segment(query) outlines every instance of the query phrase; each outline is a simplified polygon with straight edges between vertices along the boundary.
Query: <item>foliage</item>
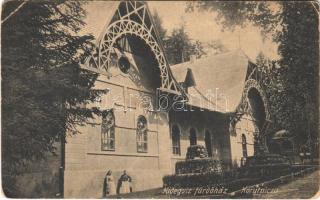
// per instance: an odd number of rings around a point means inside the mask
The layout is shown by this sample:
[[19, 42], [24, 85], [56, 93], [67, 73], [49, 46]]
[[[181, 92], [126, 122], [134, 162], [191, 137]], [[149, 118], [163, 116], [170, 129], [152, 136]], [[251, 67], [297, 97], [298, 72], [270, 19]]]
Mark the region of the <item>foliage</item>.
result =
[[169, 61], [170, 65], [178, 64], [184, 62], [190, 61], [191, 57], [199, 58], [205, 55], [212, 54], [218, 54], [227, 51], [226, 47], [220, 41], [216, 40], [204, 43], [197, 40], [192, 40], [187, 33], [183, 24], [177, 28], [173, 29], [172, 33], [168, 34], [166, 29], [163, 27], [161, 18], [156, 11], [154, 11], [153, 20], [157, 29], [161, 40], [164, 45], [164, 50]]
[[[195, 190], [200, 188], [205, 189], [216, 189], [221, 192], [217, 193], [220, 194], [224, 191], [228, 193], [242, 189], [245, 187], [249, 187], [266, 181], [273, 180], [267, 184], [275, 186], [277, 184], [287, 179], [282, 176], [290, 175], [290, 177], [299, 175], [302, 170], [307, 171], [311, 169], [306, 166], [298, 166], [294, 165], [288, 168], [287, 166], [279, 165], [270, 165], [265, 167], [260, 167], [256, 169], [250, 168], [240, 168], [227, 171], [220, 173], [214, 173], [210, 172], [199, 174], [191, 174], [169, 175], [163, 177], [163, 188], [175, 189], [184, 188], [190, 189], [192, 194], [199, 195], [205, 195], [202, 193], [196, 193]], [[173, 195], [188, 195], [188, 193], [184, 193], [173, 193]], [[272, 179], [283, 177], [283, 178], [275, 180]], [[212, 191], [213, 193], [216, 191]]]
[[162, 20], [157, 11], [155, 9], [152, 17], [155, 25], [156, 29], [159, 34], [160, 39], [163, 41], [164, 41], [167, 33], [166, 29], [163, 28], [162, 24]]
[[210, 41], [201, 45], [203, 45], [203, 51], [204, 51], [206, 55], [214, 55], [224, 53], [229, 51], [223, 44], [221, 41], [222, 40], [212, 40], [214, 41]]
[[[283, 59], [279, 61], [280, 66], [284, 66], [284, 74], [285, 89], [282, 95], [287, 98], [287, 101], [283, 103], [281, 107], [278, 108], [282, 110], [279, 121], [286, 123], [284, 124], [290, 123], [290, 129], [296, 131], [298, 137], [296, 139], [300, 144], [305, 142], [307, 138], [305, 134], [311, 133], [313, 138], [318, 136], [317, 131], [319, 120], [318, 110], [319, 108], [319, 81], [318, 77], [319, 71], [319, 44], [318, 15], [311, 2], [282, 2], [283, 11], [283, 15], [282, 19], [284, 24], [284, 29], [279, 38], [280, 44], [279, 51], [283, 58]], [[308, 138], [312, 141], [315, 139]]]
[[197, 157], [200, 158], [204, 158], [208, 157], [208, 153], [206, 149], [203, 145], [190, 145], [187, 150], [186, 159], [193, 159]]
[[276, 154], [261, 154], [263, 155], [251, 156], [246, 158], [245, 166], [248, 167], [252, 167], [264, 165], [264, 166], [277, 165], [289, 166], [291, 164], [289, 158], [287, 157]]
[[[29, 162], [43, 160], [48, 152], [55, 153], [55, 143], [65, 138], [66, 133], [78, 134], [77, 126], [82, 125], [89, 119], [100, 113], [97, 108], [86, 108], [82, 105], [94, 102], [98, 96], [105, 91], [92, 89], [97, 76], [80, 68], [78, 63], [87, 56], [92, 46], [90, 35], [80, 36], [76, 34], [84, 24], [82, 20], [86, 14], [82, 7], [83, 2], [75, 1], [28, 1], [21, 9], [2, 24], [2, 128], [2, 170], [4, 177], [12, 177], [21, 173]], [[21, 2], [17, 1], [7, 1], [3, 6], [2, 17], [8, 16]], [[5, 194], [8, 188], [4, 185]]]
[[192, 160], [180, 161], [175, 164], [175, 170], [176, 174], [196, 173], [203, 172], [221, 172], [222, 170], [222, 164], [220, 161], [209, 158], [205, 158], [201, 159], [196, 159]]
[[192, 44], [191, 40], [185, 30], [184, 26], [181, 26], [181, 27], [173, 29], [171, 35], [167, 37], [167, 38], [164, 42], [165, 51], [170, 64], [172, 64], [172, 65], [188, 61], [189, 57], [194, 54], [196, 49], [196, 46]]
[[[305, 143], [309, 132], [316, 138], [318, 129], [318, 112], [314, 111], [319, 109], [318, 94], [318, 69], [319, 53], [318, 40], [319, 42], [317, 4], [313, 2], [300, 2], [282, 1], [278, 2], [240, 1], [229, 2], [225, 1], [203, 1], [189, 3], [187, 10], [191, 12], [195, 9], [203, 9], [216, 12], [218, 13], [217, 22], [222, 24], [225, 29], [233, 29], [237, 26], [245, 26], [250, 23], [255, 25], [261, 27], [261, 33], [266, 37], [270, 37], [279, 44], [278, 52], [282, 58], [269, 65], [263, 67], [272, 67], [263, 72], [265, 79], [263, 81], [267, 91], [269, 101], [271, 105], [270, 112], [273, 116], [273, 121], [276, 129], [287, 129], [295, 135], [298, 144]], [[259, 59], [258, 65], [263, 65]]]
[[164, 176], [163, 179], [164, 187], [176, 187], [178, 188], [183, 187], [190, 188], [194, 187], [211, 186], [219, 184], [222, 184], [232, 180], [233, 175], [231, 175], [231, 171], [229, 171], [222, 174], [220, 173], [215, 173], [211, 172], [201, 173], [180, 174]]
[[261, 166], [256, 168], [240, 168], [234, 169], [220, 173], [212, 172], [196, 173], [182, 174], [168, 175], [163, 177], [163, 181], [164, 187], [185, 188], [208, 187], [223, 187], [227, 188], [232, 191], [233, 190], [239, 189], [245, 186], [251, 185], [265, 181], [273, 179], [280, 176], [290, 174], [291, 168], [286, 165], [269, 165], [265, 166]]
[[223, 30], [227, 29], [232, 30], [237, 26], [245, 27], [249, 23], [253, 23], [254, 25], [262, 27], [262, 32], [265, 36], [270, 33], [276, 33], [274, 32], [278, 27], [279, 21], [281, 16], [280, 15], [279, 8], [275, 2], [249, 1], [200, 1], [198, 2], [189, 2], [187, 6], [186, 11], [191, 12], [195, 9], [202, 9], [207, 10], [213, 12], [217, 12], [216, 22], [223, 25]]
[[[163, 177], [164, 187], [184, 188], [207, 187], [224, 187], [230, 190], [234, 190], [246, 186], [269, 180], [300, 171], [307, 167], [305, 166], [303, 167], [291, 166], [289, 161], [286, 157], [278, 155], [272, 154], [265, 154], [267, 155], [253, 156], [248, 158], [245, 165], [239, 168], [234, 168], [230, 170], [224, 171], [217, 171], [201, 170], [201, 172], [195, 173], [187, 173], [183, 174], [177, 173], [174, 175], [170, 175]], [[192, 161], [198, 161], [197, 159]]]

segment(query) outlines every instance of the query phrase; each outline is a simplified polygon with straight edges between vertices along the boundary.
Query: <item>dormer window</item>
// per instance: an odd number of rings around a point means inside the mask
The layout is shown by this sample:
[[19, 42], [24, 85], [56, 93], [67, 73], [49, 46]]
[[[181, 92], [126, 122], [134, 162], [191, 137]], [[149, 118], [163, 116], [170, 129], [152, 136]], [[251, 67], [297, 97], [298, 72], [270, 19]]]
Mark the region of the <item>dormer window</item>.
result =
[[195, 81], [194, 76], [191, 69], [189, 68], [188, 67], [187, 72], [185, 79], [183, 83], [183, 88], [184, 88], [186, 93], [188, 93], [188, 88], [194, 86], [196, 86], [196, 82]]

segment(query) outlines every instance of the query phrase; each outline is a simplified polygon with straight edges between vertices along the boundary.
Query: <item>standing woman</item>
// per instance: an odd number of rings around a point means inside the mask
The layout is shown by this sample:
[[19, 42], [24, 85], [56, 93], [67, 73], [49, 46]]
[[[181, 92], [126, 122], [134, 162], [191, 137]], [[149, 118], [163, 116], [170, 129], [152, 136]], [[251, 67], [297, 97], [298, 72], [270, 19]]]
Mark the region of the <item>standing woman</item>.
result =
[[112, 174], [112, 172], [113, 171], [109, 170], [106, 175], [104, 181], [103, 196], [106, 197], [108, 195], [115, 195], [116, 193], [116, 189], [114, 181]]
[[120, 183], [121, 181], [121, 185], [120, 192], [122, 194], [132, 192], [131, 183], [132, 179], [131, 178], [126, 172], [126, 170], [124, 170], [122, 175], [121, 176], [119, 180]]

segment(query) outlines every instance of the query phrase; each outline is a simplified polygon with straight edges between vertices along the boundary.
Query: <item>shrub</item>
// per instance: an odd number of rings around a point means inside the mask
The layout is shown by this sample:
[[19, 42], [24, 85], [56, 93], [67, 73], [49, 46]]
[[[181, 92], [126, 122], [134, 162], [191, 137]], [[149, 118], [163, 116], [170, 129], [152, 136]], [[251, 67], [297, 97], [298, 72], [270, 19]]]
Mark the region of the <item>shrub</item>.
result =
[[221, 173], [222, 171], [222, 165], [221, 161], [216, 160], [209, 158], [202, 158], [204, 159], [200, 159], [181, 161], [177, 162], [175, 166], [175, 170], [176, 174], [180, 174], [197, 173], [205, 173], [210, 172]]
[[192, 145], [188, 147], [186, 157], [187, 160], [197, 158], [207, 158], [208, 156], [208, 154], [206, 148], [202, 145]]
[[165, 187], [175, 187], [179, 188], [182, 187], [186, 187], [190, 188], [191, 187], [195, 187], [208, 186], [225, 184], [235, 178], [236, 173], [232, 171], [228, 171], [223, 173], [224, 172], [218, 173], [214, 172], [198, 173], [180, 174], [170, 175], [163, 177], [164, 188]]
[[218, 172], [210, 171], [199, 173], [194, 173], [180, 174], [170, 175], [163, 177], [163, 187], [185, 188], [204, 187], [223, 186], [229, 189], [237, 189], [242, 187], [260, 182], [269, 180], [288, 174], [292, 172], [291, 167], [283, 163], [273, 164], [272, 163], [268, 165], [260, 165], [245, 167], [234, 169], [228, 171], [224, 171]]

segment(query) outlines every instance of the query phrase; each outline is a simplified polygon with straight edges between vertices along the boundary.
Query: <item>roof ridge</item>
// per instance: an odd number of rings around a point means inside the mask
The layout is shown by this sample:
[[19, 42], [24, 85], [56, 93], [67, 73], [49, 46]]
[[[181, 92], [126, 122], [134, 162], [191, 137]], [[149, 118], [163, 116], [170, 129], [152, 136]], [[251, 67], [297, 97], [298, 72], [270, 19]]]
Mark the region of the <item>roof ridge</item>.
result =
[[[190, 105], [197, 106], [201, 108], [210, 109], [220, 112], [233, 112], [240, 103], [243, 91], [245, 79], [247, 73], [248, 63], [249, 61], [244, 52], [238, 49], [233, 50], [225, 53], [207, 57], [208, 58], [202, 58], [192, 62], [187, 62], [178, 64], [171, 68], [173, 74], [180, 82], [184, 82], [189, 68], [191, 69], [197, 84], [188, 90], [189, 95], [194, 95], [195, 99], [190, 96]], [[207, 94], [213, 95], [216, 100], [208, 98]]]
[[205, 60], [206, 59], [218, 57], [223, 56], [234, 53], [239, 52], [245, 56], [248, 60], [252, 60], [240, 49], [235, 49], [237, 50], [233, 50], [231, 51], [225, 52], [218, 54], [211, 55], [207, 55], [201, 58], [197, 59], [193, 61], [189, 61], [180, 63], [173, 65], [170, 66], [170, 68], [174, 67], [175, 69], [175, 67], [184, 66], [187, 64], [191, 64], [197, 62], [201, 60]]
[[254, 61], [245, 53], [243, 49], [239, 49], [239, 51], [241, 51], [244, 56], [249, 60], [247, 61], [253, 62], [251, 63], [256, 64], [256, 62]]

